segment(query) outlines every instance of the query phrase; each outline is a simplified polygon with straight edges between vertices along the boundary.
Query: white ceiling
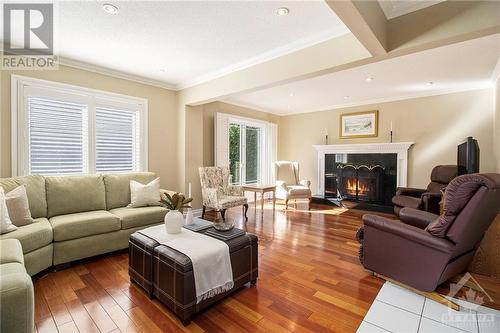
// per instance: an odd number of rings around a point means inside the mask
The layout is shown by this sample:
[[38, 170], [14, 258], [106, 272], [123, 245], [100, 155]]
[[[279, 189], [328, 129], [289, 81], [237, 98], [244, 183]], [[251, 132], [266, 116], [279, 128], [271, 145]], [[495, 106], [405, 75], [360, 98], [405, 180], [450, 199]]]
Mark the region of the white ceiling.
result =
[[[308, 112], [408, 98], [489, 87], [493, 85], [492, 74], [500, 70], [498, 63], [500, 55], [500, 34], [480, 38], [382, 61], [334, 73], [253, 92], [229, 97], [226, 102], [249, 107], [281, 115]], [[367, 83], [368, 77], [375, 79]], [[432, 80], [432, 85], [426, 84]]]
[[400, 16], [422, 9], [439, 3], [446, 0], [383, 0], [378, 0], [379, 3], [387, 19], [391, 19]]
[[[86, 1], [63, 1], [58, 3], [59, 8], [57, 36], [60, 57], [69, 59], [68, 63], [83, 63], [151, 79], [178, 88], [190, 86], [323, 41], [347, 33], [347, 29], [324, 1], [144, 1], [111, 2], [119, 7], [119, 13], [114, 15], [103, 12], [102, 2]], [[274, 13], [283, 5], [291, 10], [288, 16], [279, 16]]]

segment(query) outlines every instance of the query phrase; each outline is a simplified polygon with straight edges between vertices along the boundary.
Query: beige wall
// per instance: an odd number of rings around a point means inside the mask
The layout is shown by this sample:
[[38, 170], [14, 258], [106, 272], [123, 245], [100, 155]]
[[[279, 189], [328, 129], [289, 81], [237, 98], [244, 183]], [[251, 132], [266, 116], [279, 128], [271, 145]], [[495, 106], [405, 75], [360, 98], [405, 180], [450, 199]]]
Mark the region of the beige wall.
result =
[[[281, 117], [279, 125], [279, 159], [300, 161], [301, 178], [311, 179], [313, 192], [317, 191], [317, 156], [312, 144], [325, 144], [324, 131], [329, 131], [329, 144], [352, 143], [389, 142], [390, 120], [394, 121], [393, 142], [409, 141], [416, 143], [409, 152], [409, 163], [408, 186], [421, 187], [428, 185], [431, 168], [438, 164], [456, 164], [456, 144], [466, 137], [471, 135], [478, 139], [481, 150], [481, 172], [493, 172], [496, 167], [493, 144], [494, 93], [492, 89], [465, 92], [418, 98], [392, 102]], [[339, 114], [346, 112], [366, 111], [367, 110], [379, 110], [379, 136], [375, 138], [353, 139], [339, 139]]]
[[149, 146], [149, 170], [157, 173], [161, 178], [162, 187], [174, 189], [178, 187], [177, 168], [178, 131], [177, 122], [178, 113], [176, 109], [176, 93], [169, 90], [112, 77], [61, 65], [58, 71], [1, 71], [0, 82], [1, 97], [0, 108], [0, 177], [11, 177], [11, 74], [15, 74], [70, 84], [117, 93], [140, 97], [148, 99], [149, 113], [149, 136], [148, 140]]

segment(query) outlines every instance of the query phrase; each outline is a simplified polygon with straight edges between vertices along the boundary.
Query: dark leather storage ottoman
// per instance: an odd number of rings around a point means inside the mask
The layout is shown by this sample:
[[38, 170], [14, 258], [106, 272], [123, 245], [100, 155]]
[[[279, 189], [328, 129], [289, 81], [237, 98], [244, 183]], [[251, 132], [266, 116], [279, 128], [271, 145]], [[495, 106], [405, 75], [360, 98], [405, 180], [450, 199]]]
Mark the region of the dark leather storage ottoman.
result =
[[185, 255], [146, 236], [137, 232], [131, 235], [129, 243], [129, 272], [131, 280], [144, 288], [149, 295], [156, 298], [178, 316], [184, 325], [188, 324], [195, 314], [240, 288], [247, 283], [255, 283], [258, 276], [258, 238], [252, 234], [248, 234], [226, 241], [229, 247], [233, 274], [234, 286], [231, 290], [203, 301], [197, 304], [192, 264], [190, 259]]

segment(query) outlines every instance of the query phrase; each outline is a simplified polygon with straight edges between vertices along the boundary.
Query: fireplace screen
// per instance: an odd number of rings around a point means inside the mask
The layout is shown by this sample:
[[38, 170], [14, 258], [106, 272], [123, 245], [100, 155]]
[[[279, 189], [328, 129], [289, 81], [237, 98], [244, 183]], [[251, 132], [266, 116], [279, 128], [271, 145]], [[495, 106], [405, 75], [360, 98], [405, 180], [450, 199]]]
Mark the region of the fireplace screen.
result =
[[332, 154], [326, 155], [325, 162], [325, 197], [366, 202], [385, 205], [390, 205], [392, 196], [395, 194], [396, 186], [396, 154]]

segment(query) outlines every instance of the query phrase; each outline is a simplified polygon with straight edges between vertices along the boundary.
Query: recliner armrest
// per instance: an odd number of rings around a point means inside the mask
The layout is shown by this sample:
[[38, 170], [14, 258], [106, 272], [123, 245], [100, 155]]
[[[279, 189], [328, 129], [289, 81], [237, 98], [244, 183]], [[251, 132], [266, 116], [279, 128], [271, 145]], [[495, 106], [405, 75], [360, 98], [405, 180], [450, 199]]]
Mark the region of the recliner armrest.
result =
[[384, 232], [390, 233], [396, 236], [407, 239], [408, 241], [415, 242], [434, 249], [444, 253], [451, 253], [454, 246], [451, 242], [445, 239], [433, 236], [427, 232], [414, 226], [405, 224], [394, 220], [390, 220], [380, 216], [368, 214], [364, 214], [362, 218], [365, 226], [374, 228]]
[[396, 195], [403, 195], [417, 197], [421, 197], [422, 194], [426, 192], [426, 189], [413, 188], [403, 187], [398, 187], [396, 190]]
[[399, 213], [399, 218], [405, 223], [416, 227], [420, 229], [424, 229], [432, 222], [439, 217], [438, 215], [424, 211], [411, 208], [402, 208]]

